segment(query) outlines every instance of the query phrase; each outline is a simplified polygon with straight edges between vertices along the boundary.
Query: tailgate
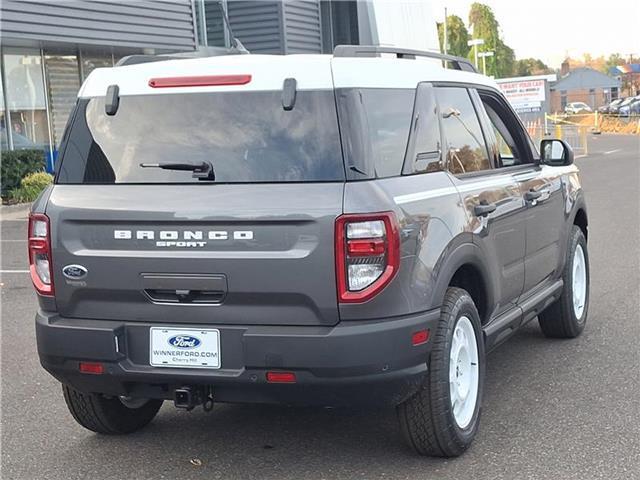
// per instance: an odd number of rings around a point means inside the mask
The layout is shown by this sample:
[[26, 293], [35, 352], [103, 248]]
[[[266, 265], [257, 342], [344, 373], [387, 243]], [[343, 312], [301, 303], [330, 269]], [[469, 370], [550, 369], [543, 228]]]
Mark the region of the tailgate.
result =
[[[97, 185], [55, 185], [45, 212], [51, 218], [53, 270], [57, 307], [63, 317], [194, 324], [331, 325], [338, 323], [334, 253], [334, 219], [342, 213], [343, 182], [293, 184]], [[84, 278], [68, 278], [62, 271], [68, 265], [80, 265], [88, 271]]]

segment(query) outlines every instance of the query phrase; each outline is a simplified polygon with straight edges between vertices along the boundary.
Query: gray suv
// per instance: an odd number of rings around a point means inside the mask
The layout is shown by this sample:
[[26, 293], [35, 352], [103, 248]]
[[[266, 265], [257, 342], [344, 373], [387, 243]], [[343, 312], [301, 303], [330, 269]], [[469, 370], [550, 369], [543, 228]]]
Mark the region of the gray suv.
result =
[[118, 67], [93, 70], [81, 89], [61, 146], [55, 182], [34, 204], [29, 223], [30, 268], [39, 303], [35, 326], [41, 365], [62, 383], [64, 398], [77, 423], [103, 435], [129, 433], [148, 425], [166, 399], [180, 408], [213, 407], [213, 402], [261, 402], [320, 406], [385, 405], [396, 407], [402, 435], [417, 453], [438, 456], [460, 456], [478, 431], [487, 353], [536, 316], [545, 336], [571, 338], [583, 332], [588, 312], [589, 274], [585, 201], [570, 147], [560, 140], [543, 140], [539, 151], [492, 79], [477, 74], [467, 60], [425, 52], [363, 46], [341, 46], [331, 55], [225, 55], [200, 58], [126, 58]]

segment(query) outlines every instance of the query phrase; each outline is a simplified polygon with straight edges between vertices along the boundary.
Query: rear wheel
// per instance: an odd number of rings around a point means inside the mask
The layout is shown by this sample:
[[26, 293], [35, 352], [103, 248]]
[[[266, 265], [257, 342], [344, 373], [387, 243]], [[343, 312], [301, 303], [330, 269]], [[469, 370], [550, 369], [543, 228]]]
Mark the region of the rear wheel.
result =
[[68, 409], [78, 424], [89, 430], [103, 434], [122, 434], [131, 433], [144, 427], [154, 419], [164, 400], [139, 399], [112, 397], [108, 398], [98, 394], [80, 392], [66, 385], [62, 385], [63, 393]]
[[586, 239], [581, 229], [574, 225], [570, 234], [567, 259], [563, 273], [564, 290], [560, 298], [538, 316], [540, 326], [545, 336], [553, 338], [574, 338], [581, 334], [586, 324], [589, 300], [589, 265]]
[[397, 411], [401, 430], [407, 444], [419, 454], [444, 457], [452, 457], [460, 455], [468, 448], [476, 434], [479, 424], [485, 365], [484, 346], [478, 312], [469, 294], [461, 288], [448, 288], [439, 323], [434, 336], [427, 378], [421, 390], [412, 397], [397, 407]]

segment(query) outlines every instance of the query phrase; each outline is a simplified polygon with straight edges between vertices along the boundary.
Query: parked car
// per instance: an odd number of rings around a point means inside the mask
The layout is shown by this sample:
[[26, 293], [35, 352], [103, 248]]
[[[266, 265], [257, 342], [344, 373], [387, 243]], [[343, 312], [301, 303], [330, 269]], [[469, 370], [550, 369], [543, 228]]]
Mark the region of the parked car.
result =
[[166, 399], [179, 408], [212, 407], [214, 402], [259, 402], [325, 406], [384, 405], [395, 407], [406, 443], [421, 455], [456, 456], [467, 450], [478, 430], [485, 382], [486, 354], [536, 317], [546, 337], [574, 338], [584, 330], [589, 306], [588, 224], [585, 200], [571, 148], [562, 140], [542, 140], [539, 155], [520, 120], [492, 79], [476, 73], [469, 60], [447, 58], [453, 69], [417, 57], [443, 59], [439, 54], [373, 46], [340, 46], [330, 55], [233, 55], [145, 62], [146, 56], [123, 60], [119, 67], [95, 69], [82, 86], [60, 154], [56, 182], [33, 206], [28, 227], [30, 271], [40, 305], [35, 318], [40, 363], [60, 382], [68, 408], [79, 425], [102, 434], [129, 434], [151, 422]]
[[[16, 132], [12, 132], [13, 148], [16, 150], [35, 149], [48, 150], [48, 144], [38, 143], [34, 142], [26, 136]], [[0, 126], [0, 144], [3, 151], [9, 148], [7, 133], [6, 129]]]
[[624, 109], [634, 101], [635, 97], [626, 97], [619, 104], [612, 108], [610, 113], [615, 114], [619, 114], [621, 113], [621, 109]]
[[593, 111], [590, 106], [583, 102], [571, 102], [566, 105], [564, 111], [568, 114], [572, 114], [589, 113]]
[[618, 110], [618, 114], [621, 116], [627, 117], [631, 115], [640, 114], [640, 95], [635, 97], [631, 97], [629, 102], [621, 105]]
[[624, 98], [619, 98], [614, 100], [608, 104], [599, 108], [598, 112], [606, 114], [613, 113], [616, 108], [624, 101]]

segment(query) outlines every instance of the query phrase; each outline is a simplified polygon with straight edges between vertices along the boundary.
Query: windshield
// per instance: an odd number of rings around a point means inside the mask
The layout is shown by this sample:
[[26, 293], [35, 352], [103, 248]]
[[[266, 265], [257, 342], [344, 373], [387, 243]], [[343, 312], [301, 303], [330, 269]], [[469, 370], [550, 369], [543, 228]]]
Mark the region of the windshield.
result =
[[121, 97], [118, 110], [114, 116], [106, 115], [104, 98], [81, 99], [61, 160], [57, 183], [185, 183], [198, 182], [192, 172], [140, 167], [141, 163], [211, 163], [218, 183], [329, 181], [345, 180], [333, 91], [298, 91], [294, 109], [286, 112], [282, 106], [282, 95], [280, 91], [138, 95]]

